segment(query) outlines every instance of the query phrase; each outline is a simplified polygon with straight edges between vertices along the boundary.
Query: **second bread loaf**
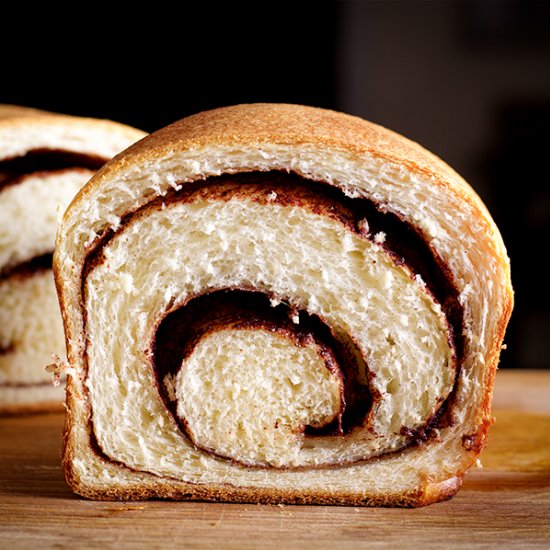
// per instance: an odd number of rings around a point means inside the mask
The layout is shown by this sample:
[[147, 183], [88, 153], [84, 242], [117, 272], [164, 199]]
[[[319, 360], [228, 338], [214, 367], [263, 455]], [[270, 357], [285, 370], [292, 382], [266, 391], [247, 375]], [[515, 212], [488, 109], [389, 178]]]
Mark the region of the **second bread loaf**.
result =
[[64, 210], [85, 182], [110, 158], [143, 136], [142, 132], [114, 122], [60, 115], [16, 106], [0, 105], [0, 414], [38, 411], [62, 407], [63, 387], [53, 387], [51, 374], [45, 373], [45, 366], [52, 362], [52, 353], [64, 354], [63, 331], [51, 268], [57, 223]]

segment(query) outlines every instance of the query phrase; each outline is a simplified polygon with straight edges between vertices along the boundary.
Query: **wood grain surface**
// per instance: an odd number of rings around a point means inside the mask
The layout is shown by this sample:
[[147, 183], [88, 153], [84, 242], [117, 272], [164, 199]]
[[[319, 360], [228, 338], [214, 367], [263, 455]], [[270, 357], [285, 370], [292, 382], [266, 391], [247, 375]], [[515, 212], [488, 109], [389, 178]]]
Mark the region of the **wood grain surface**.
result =
[[63, 417], [57, 414], [0, 419], [0, 548], [186, 548], [256, 548], [269, 549], [306, 548], [339, 550], [369, 547], [414, 548], [472, 547], [529, 548], [533, 547], [550, 548], [550, 372], [502, 371], [497, 376], [494, 406], [495, 424], [491, 430], [489, 445], [482, 457], [483, 467], [467, 474], [462, 490], [450, 501], [419, 509], [384, 509], [314, 506], [271, 506], [153, 501], [134, 503], [93, 502], [74, 496], [65, 484], [60, 465], [60, 446]]

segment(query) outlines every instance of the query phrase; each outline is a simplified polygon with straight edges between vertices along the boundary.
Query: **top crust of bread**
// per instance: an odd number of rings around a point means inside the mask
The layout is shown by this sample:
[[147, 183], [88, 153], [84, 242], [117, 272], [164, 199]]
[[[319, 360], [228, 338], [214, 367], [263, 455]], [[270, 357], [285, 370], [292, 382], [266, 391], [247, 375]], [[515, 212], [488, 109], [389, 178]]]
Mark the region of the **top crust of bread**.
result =
[[[484, 204], [468, 183], [456, 172], [438, 157], [418, 144], [388, 129], [355, 116], [320, 108], [289, 104], [274, 104], [259, 103], [232, 106], [201, 112], [178, 121], [151, 134], [144, 140], [136, 142], [117, 157], [117, 161], [109, 163], [94, 179], [98, 186], [103, 179], [109, 179], [130, 164], [149, 164], [176, 150], [190, 150], [218, 146], [257, 146], [264, 143], [294, 146], [305, 144], [345, 151], [358, 155], [365, 154], [406, 167], [410, 171], [427, 176], [437, 185], [445, 186], [471, 204], [485, 220], [493, 236], [500, 238], [502, 262], [508, 267], [509, 262], [498, 231]], [[95, 186], [89, 186], [82, 191], [82, 201], [88, 192], [93, 193]]]
[[[418, 144], [388, 129], [358, 117], [330, 110], [300, 105], [259, 103], [232, 106], [206, 111], [187, 117], [149, 135], [144, 139], [136, 142], [101, 169], [89, 184], [82, 189], [75, 202], [82, 202], [107, 180], [115, 179], [131, 165], [150, 165], [177, 151], [189, 151], [226, 146], [243, 148], [265, 144], [287, 145], [291, 147], [306, 145], [349, 152], [354, 156], [368, 155], [404, 167], [411, 172], [428, 178], [436, 185], [445, 187], [471, 206], [477, 216], [477, 221], [485, 225], [489, 237], [493, 242], [496, 255], [507, 277], [508, 295], [511, 311], [513, 303], [509, 261], [502, 238], [485, 205], [469, 184], [456, 172], [438, 157]], [[0, 139], [0, 159], [3, 144]], [[122, 131], [134, 129], [122, 127]], [[99, 121], [89, 120], [94, 124]]]
[[[474, 195], [472, 188], [453, 170], [439, 158], [416, 143], [388, 129], [355, 116], [325, 109], [287, 104], [245, 104], [202, 112], [180, 120], [150, 135], [143, 143], [139, 142], [128, 148], [124, 153], [124, 162], [133, 162], [163, 157], [171, 149], [191, 149], [217, 145], [243, 145], [268, 143], [295, 146], [301, 144], [313, 144], [323, 147], [345, 150], [358, 154], [367, 153], [385, 160], [403, 165], [410, 169], [467, 190], [469, 195]], [[480, 200], [479, 208], [485, 208]], [[116, 164], [109, 167], [114, 169]]]

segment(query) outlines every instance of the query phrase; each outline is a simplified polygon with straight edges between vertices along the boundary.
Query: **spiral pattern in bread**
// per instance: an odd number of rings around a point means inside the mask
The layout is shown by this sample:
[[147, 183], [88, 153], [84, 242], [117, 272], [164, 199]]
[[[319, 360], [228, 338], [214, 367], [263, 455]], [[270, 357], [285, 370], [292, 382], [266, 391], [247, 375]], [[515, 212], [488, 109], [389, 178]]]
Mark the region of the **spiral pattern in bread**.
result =
[[94, 498], [196, 498], [272, 502], [420, 505], [451, 496], [483, 447], [487, 435], [493, 376], [512, 302], [508, 262], [500, 236], [483, 205], [467, 184], [437, 158], [403, 138], [362, 120], [329, 111], [289, 105], [246, 105], [206, 112], [176, 123], [130, 148], [93, 177], [63, 218], [54, 265], [65, 322], [69, 359], [68, 414], [64, 463], [68, 480], [77, 492]]

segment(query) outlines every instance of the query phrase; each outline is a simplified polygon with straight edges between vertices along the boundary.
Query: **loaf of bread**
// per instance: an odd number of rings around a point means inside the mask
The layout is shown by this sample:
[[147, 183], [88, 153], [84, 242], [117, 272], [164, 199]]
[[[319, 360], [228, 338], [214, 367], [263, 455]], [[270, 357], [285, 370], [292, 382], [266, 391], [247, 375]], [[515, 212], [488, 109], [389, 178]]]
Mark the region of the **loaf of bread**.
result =
[[143, 499], [152, 497], [244, 502], [419, 506], [452, 497], [484, 446], [491, 421], [490, 408], [494, 376], [513, 299], [507, 255], [499, 233], [484, 205], [470, 187], [438, 158], [399, 135], [358, 118], [326, 110], [293, 105], [255, 104], [218, 109], [186, 118], [143, 139], [102, 168], [83, 189], [63, 217], [53, 264], [64, 319], [68, 354], [67, 414], [63, 463], [68, 482], [77, 493], [95, 499]]
[[45, 372], [45, 366], [52, 362], [51, 353], [65, 353], [63, 330], [51, 267], [58, 218], [83, 184], [112, 156], [143, 136], [142, 132], [111, 122], [58, 115], [24, 107], [0, 105], [0, 415], [63, 408], [63, 387], [52, 387], [52, 375]]

